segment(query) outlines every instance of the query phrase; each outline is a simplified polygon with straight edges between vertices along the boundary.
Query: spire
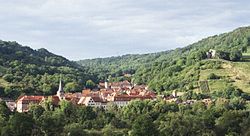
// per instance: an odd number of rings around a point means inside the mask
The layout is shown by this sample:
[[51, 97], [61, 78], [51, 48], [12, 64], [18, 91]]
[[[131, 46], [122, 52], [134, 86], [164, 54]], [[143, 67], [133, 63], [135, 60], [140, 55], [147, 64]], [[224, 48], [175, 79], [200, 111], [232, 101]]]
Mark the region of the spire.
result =
[[60, 76], [59, 87], [57, 92], [57, 96], [58, 96], [60, 100], [64, 99], [64, 92], [62, 84], [62, 79], [60, 74]]
[[60, 78], [59, 85], [58, 92], [64, 92], [62, 85], [62, 81], [61, 76], [60, 74]]

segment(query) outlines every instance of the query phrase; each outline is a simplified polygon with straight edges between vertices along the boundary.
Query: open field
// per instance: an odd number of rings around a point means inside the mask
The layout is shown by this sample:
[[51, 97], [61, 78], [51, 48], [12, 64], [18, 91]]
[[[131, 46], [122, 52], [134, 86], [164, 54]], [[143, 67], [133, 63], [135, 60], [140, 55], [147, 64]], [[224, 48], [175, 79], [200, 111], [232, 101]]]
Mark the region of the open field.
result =
[[[200, 77], [199, 79], [200, 81], [207, 80], [208, 75], [212, 73], [217, 74], [215, 75], [220, 76], [220, 79], [218, 80], [208, 80], [210, 91], [216, 91], [225, 89], [227, 86], [232, 85], [237, 87], [243, 91], [246, 92], [250, 93], [250, 62], [237, 62], [223, 61], [222, 67], [221, 69], [210, 69], [200, 70]], [[223, 60], [211, 60], [214, 61], [221, 61]]]

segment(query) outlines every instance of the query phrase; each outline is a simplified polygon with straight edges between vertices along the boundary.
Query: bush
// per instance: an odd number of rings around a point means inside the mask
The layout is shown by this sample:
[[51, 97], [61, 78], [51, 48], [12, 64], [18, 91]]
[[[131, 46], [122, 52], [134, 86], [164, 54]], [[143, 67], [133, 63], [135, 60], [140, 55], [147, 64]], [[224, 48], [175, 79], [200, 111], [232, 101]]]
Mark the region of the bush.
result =
[[220, 79], [220, 77], [213, 73], [210, 73], [207, 78], [208, 79]]
[[231, 52], [230, 53], [230, 60], [233, 61], [237, 61], [241, 60], [242, 56], [242, 55], [241, 51], [233, 51]]
[[11, 74], [5, 74], [3, 77], [4, 80], [8, 82], [12, 82], [14, 80], [14, 76]]

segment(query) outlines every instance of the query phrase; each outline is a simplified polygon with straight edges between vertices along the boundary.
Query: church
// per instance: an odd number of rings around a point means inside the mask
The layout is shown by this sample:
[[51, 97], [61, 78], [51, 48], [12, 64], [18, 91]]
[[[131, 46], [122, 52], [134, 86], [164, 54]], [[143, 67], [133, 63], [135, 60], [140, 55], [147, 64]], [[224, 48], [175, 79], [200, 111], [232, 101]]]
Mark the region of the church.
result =
[[56, 94], [57, 95], [49, 96], [33, 96], [35, 95], [31, 96], [25, 95], [19, 97], [16, 102], [16, 108], [18, 112], [28, 112], [29, 108], [29, 105], [32, 104], [40, 104], [44, 101], [48, 99], [50, 97], [52, 100], [52, 102], [54, 106], [58, 106], [60, 101], [63, 100], [65, 100], [65, 95], [62, 83], [62, 79], [60, 78], [58, 90]]

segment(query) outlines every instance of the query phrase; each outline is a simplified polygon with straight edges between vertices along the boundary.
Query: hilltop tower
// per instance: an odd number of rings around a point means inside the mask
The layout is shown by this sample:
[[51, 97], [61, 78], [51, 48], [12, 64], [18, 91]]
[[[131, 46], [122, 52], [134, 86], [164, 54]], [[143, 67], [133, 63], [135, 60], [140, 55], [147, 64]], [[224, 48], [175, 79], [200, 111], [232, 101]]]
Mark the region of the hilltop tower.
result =
[[61, 76], [60, 75], [59, 87], [57, 93], [57, 95], [59, 98], [61, 100], [65, 98], [64, 94], [64, 90], [63, 89]]

